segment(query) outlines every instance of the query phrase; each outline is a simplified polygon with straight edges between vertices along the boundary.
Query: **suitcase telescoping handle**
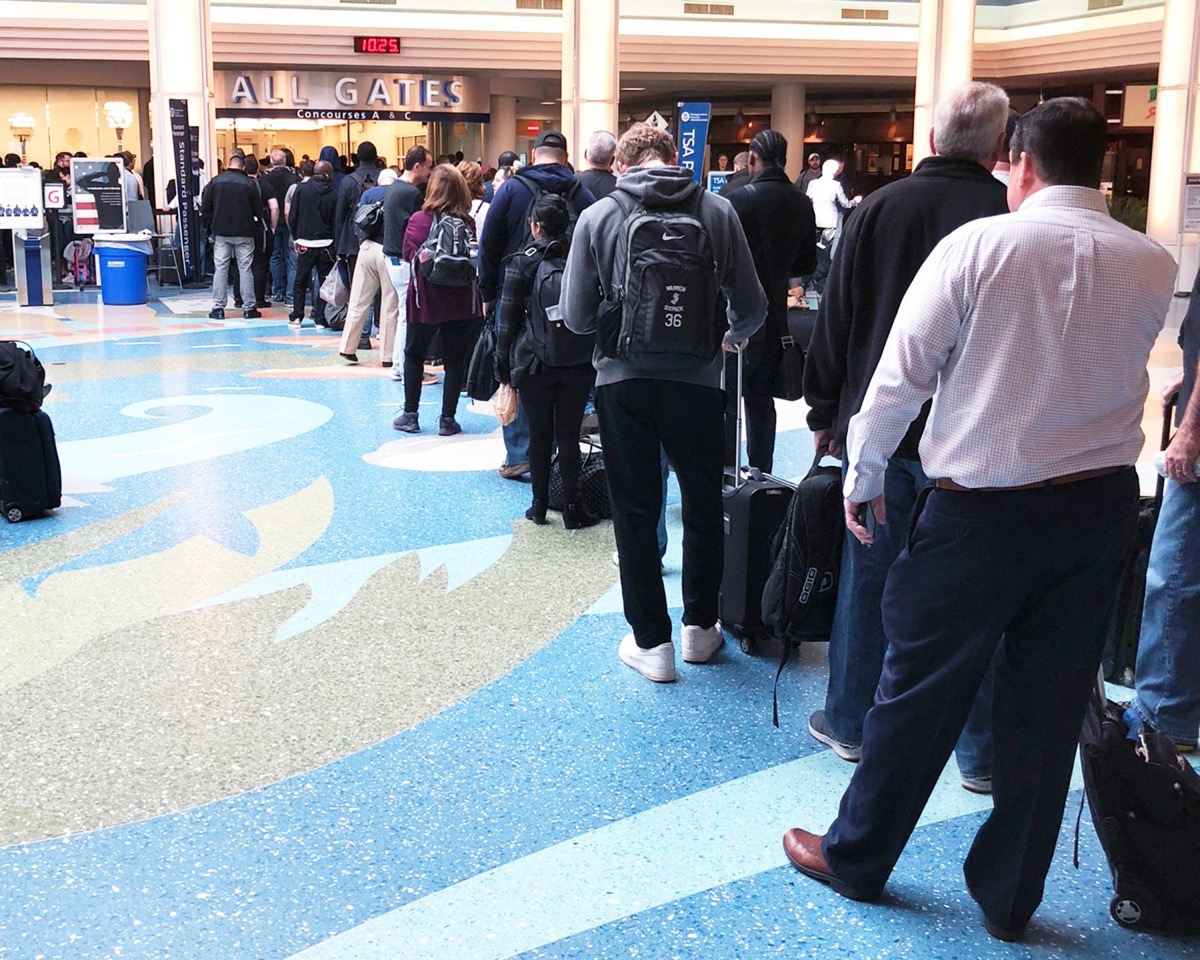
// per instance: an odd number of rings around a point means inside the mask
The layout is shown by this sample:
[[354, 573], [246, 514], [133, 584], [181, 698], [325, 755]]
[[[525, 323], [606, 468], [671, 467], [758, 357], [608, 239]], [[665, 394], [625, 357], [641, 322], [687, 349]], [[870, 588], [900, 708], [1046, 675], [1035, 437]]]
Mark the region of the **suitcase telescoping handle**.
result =
[[744, 364], [744, 344], [738, 343], [735, 347], [737, 362], [737, 383], [735, 403], [735, 421], [736, 425], [735, 436], [735, 484], [741, 484], [743, 476], [742, 450], [744, 425], [743, 420]]

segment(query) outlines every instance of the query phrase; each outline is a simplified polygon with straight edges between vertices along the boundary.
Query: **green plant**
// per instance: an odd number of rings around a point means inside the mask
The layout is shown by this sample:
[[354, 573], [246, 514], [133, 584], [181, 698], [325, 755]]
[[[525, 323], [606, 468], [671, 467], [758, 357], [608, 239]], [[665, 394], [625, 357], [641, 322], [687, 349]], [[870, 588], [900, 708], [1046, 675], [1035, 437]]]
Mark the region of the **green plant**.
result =
[[1111, 198], [1108, 204], [1111, 217], [1132, 229], [1145, 233], [1147, 224], [1148, 212], [1148, 200], [1133, 196], [1120, 196]]

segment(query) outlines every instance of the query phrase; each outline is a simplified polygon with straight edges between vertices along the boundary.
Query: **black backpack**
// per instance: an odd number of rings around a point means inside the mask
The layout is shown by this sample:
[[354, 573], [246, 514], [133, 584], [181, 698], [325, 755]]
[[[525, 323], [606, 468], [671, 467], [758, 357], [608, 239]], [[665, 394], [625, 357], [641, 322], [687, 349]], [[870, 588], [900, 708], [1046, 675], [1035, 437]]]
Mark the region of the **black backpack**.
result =
[[0, 406], [31, 412], [41, 407], [44, 398], [51, 388], [45, 384], [45, 368], [28, 345], [14, 341], [0, 341]]
[[[539, 183], [529, 177], [516, 173], [512, 179], [520, 181], [531, 192], [531, 198], [527, 208], [524, 220], [526, 232], [520, 250], [528, 249], [534, 241], [529, 225], [532, 219], [534, 207], [541, 196], [547, 192]], [[571, 240], [579, 216], [582, 211], [578, 201], [578, 195], [581, 185], [577, 180], [573, 180], [561, 191], [552, 191], [564, 199], [568, 207], [569, 219], [566, 235], [567, 243]]]
[[686, 205], [648, 208], [619, 188], [611, 194], [624, 213], [614, 259], [613, 274], [598, 321], [597, 340], [601, 355], [631, 361], [667, 356], [691, 358], [698, 363], [710, 363], [717, 354], [726, 327], [717, 278], [717, 266], [711, 241], [699, 215], [704, 192], [696, 190]]
[[[547, 248], [534, 273], [532, 288], [527, 307], [527, 327], [530, 344], [537, 359], [547, 367], [562, 367], [590, 363], [593, 357], [595, 334], [583, 335], [572, 332], [565, 324], [560, 306], [562, 280], [566, 262], [564, 248], [556, 244]], [[525, 255], [536, 255], [537, 251], [531, 248]]]
[[809, 472], [797, 487], [785, 517], [772, 542], [773, 564], [762, 595], [762, 621], [771, 634], [783, 642], [783, 651], [775, 682], [776, 694], [773, 715], [774, 725], [778, 727], [777, 691], [779, 678], [794, 648], [802, 641], [821, 642], [829, 640], [836, 605], [838, 581], [845, 530], [840, 467], [819, 465], [825, 451], [818, 451]]
[[354, 214], [352, 221], [356, 237], [360, 244], [365, 240], [378, 240], [382, 237], [384, 229], [384, 201], [382, 199], [369, 204], [360, 204]]
[[420, 267], [424, 276], [429, 283], [441, 286], [468, 287], [476, 282], [475, 253], [472, 246], [470, 228], [462, 218], [446, 214], [439, 214], [434, 218], [428, 239], [422, 244], [421, 255], [429, 253], [428, 259], [419, 259]]

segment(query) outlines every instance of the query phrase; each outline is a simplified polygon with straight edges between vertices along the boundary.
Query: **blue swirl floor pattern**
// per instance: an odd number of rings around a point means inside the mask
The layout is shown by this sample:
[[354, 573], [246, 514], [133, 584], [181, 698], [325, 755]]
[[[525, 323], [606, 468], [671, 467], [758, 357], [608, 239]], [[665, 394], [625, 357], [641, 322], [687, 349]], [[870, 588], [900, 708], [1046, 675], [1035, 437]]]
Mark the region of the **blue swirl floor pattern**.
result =
[[[806, 736], [805, 718], [823, 696], [827, 670], [821, 646], [807, 647], [780, 684], [782, 730], [769, 723], [773, 664], [727, 643], [711, 666], [684, 665], [674, 686], [651, 685], [617, 662], [615, 644], [623, 632], [613, 567], [609, 592], [579, 608], [573, 622], [508, 671], [419, 723], [285, 779], [164, 815], [77, 832], [58, 830], [0, 848], [0, 958], [309, 960], [567, 958], [929, 957], [1180, 958], [1196, 956], [1197, 940], [1129, 933], [1110, 922], [1108, 869], [1086, 814], [1081, 831], [1081, 869], [1071, 868], [1071, 830], [1065, 827], [1042, 905], [1025, 946], [1000, 945], [986, 936], [961, 881], [961, 861], [989, 803], [962, 790], [950, 765], [880, 905], [855, 904], [798, 875], [784, 860], [779, 839], [788, 825], [826, 826], [852, 769]], [[349, 586], [314, 596], [298, 620], [279, 614], [277, 642], [286, 642], [340, 614], [373, 572], [415, 550], [424, 575], [443, 565], [451, 592], [512, 558], [529, 489], [495, 477], [494, 419], [484, 409], [462, 413], [465, 441], [453, 463], [436, 443], [411, 456], [389, 428], [399, 391], [384, 375], [343, 377], [326, 352], [320, 362], [272, 316], [257, 324], [159, 333], [181, 318], [159, 304], [124, 334], [76, 344], [36, 317], [0, 315], [0, 336], [34, 334], [60, 399], [47, 406], [58, 431], [72, 502], [51, 519], [7, 528], [0, 544], [0, 570], [38, 548], [51, 551], [20, 588], [32, 600], [64, 579], [132, 561], [154, 561], [200, 537], [242, 556], [255, 556], [280, 535], [260, 513], [299, 497], [309, 511], [326, 483], [333, 499], [314, 537], [204, 601], [235, 619], [243, 605], [336, 571]], [[781, 420], [779, 472], [795, 477], [807, 467], [807, 438], [794, 414]], [[9, 775], [56, 777], [19, 759], [49, 733], [39, 715], [18, 729], [27, 745], [6, 754]], [[678, 496], [672, 483], [667, 586], [678, 616]], [[120, 527], [74, 556], [50, 548], [107, 523]], [[97, 636], [72, 655], [86, 662], [112, 637]]]

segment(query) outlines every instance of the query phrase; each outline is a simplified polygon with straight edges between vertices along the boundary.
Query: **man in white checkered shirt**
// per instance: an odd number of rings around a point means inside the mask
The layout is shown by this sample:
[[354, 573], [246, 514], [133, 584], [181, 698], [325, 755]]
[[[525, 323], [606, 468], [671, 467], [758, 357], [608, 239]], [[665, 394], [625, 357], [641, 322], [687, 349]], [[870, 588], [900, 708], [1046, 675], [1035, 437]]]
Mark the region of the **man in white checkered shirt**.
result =
[[1133, 542], [1139, 496], [1134, 464], [1144, 442], [1140, 426], [1148, 385], [1147, 362], [1173, 294], [1174, 262], [1162, 248], [1111, 219], [1097, 187], [1108, 134], [1103, 116], [1083, 99], [1059, 98], [1038, 106], [1022, 118], [1013, 137], [1008, 198], [1012, 214], [975, 221], [945, 237], [924, 264], [907, 292], [862, 407], [849, 426], [846, 525], [863, 544], [872, 542], [874, 525], [885, 523], [882, 493], [885, 462], [926, 399], [934, 401], [919, 450], [933, 483], [916, 505], [905, 548], [890, 571], [882, 605], [888, 647], [875, 705], [866, 717], [860, 763], [824, 838], [797, 828], [785, 833], [784, 847], [794, 866], [852, 899], [878, 898], [950, 756], [985, 672], [994, 668], [993, 811], [978, 833], [964, 867], [968, 890], [980, 906], [987, 931], [1001, 940], [1019, 940], [1039, 903], [1057, 839], [1085, 707], [1095, 679], [1120, 570]]

